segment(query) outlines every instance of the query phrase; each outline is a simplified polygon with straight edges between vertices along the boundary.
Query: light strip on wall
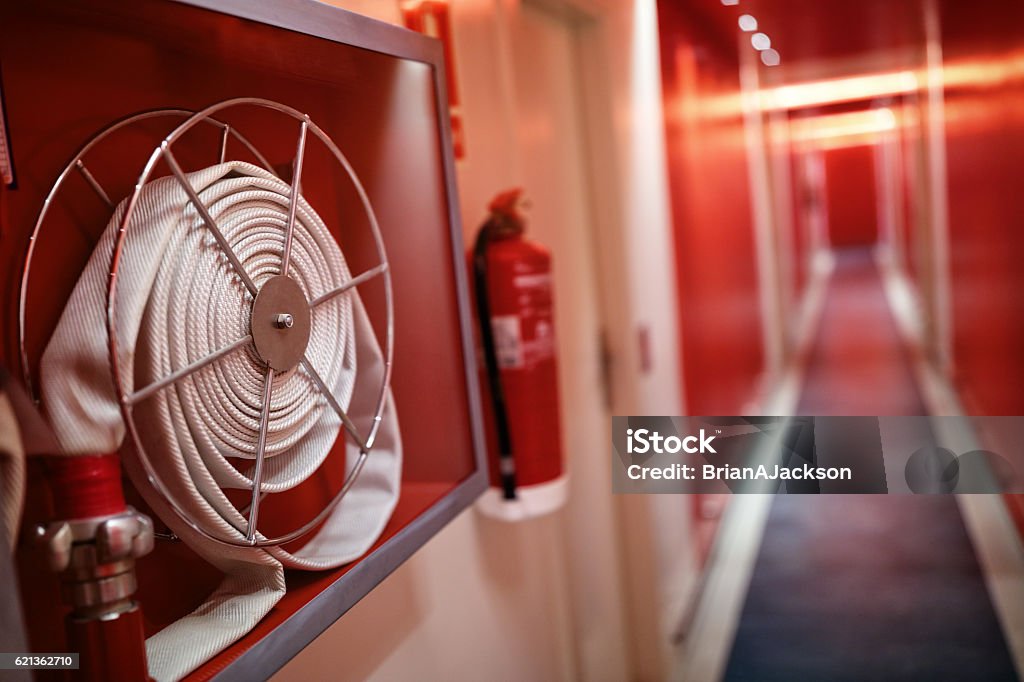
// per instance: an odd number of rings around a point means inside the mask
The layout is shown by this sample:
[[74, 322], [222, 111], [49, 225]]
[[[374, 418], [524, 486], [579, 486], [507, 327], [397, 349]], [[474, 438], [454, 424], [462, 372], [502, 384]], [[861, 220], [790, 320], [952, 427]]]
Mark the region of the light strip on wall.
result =
[[896, 126], [896, 117], [889, 107], [864, 111], [860, 111], [826, 115], [794, 120], [791, 124], [792, 139], [795, 141], [808, 142], [831, 139], [874, 135], [894, 130]]
[[919, 89], [918, 82], [914, 72], [909, 70], [868, 75], [813, 81], [767, 89], [761, 92], [762, 109], [795, 109], [911, 93]]

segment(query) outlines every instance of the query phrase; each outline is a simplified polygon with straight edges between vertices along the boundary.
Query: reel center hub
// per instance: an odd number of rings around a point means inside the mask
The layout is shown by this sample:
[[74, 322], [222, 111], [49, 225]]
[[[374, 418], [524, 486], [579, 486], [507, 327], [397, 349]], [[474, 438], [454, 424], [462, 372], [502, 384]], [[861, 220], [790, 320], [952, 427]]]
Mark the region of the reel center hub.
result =
[[286, 371], [297, 365], [304, 355], [309, 339], [311, 324], [311, 313], [309, 304], [302, 289], [294, 279], [282, 274], [267, 279], [258, 292], [252, 306], [250, 328], [256, 350], [261, 359], [276, 371]]

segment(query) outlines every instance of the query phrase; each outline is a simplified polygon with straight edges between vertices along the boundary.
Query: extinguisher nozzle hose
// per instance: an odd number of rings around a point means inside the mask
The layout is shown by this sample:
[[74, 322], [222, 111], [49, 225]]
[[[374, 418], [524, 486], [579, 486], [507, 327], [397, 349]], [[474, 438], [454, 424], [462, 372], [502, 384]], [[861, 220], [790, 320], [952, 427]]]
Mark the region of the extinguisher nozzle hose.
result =
[[503, 495], [502, 496], [504, 500], [513, 501], [517, 499], [516, 486], [516, 480], [514, 475], [503, 475], [502, 478]]
[[503, 454], [500, 460], [500, 468], [503, 498], [506, 500], [513, 500], [517, 499], [516, 488], [517, 486], [514, 460], [510, 454], [506, 456]]
[[497, 360], [495, 341], [490, 323], [490, 309], [487, 282], [487, 265], [486, 252], [495, 227], [493, 219], [486, 222], [479, 231], [473, 251], [474, 291], [482, 345], [490, 391], [497, 439], [503, 497], [507, 500], [516, 500], [516, 479], [510, 430], [503, 388]]

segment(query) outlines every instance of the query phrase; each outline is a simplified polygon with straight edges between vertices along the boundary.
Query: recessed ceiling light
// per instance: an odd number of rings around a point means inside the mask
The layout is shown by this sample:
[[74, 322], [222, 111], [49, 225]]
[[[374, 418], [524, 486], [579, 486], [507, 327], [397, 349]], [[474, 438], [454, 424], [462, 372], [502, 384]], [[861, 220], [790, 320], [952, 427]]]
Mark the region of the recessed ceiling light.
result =
[[751, 32], [756, 30], [758, 26], [757, 19], [748, 14], [743, 14], [738, 18], [738, 22], [740, 29], [746, 32]]
[[762, 62], [767, 66], [778, 66], [781, 60], [779, 53], [776, 50], [768, 48], [760, 52]]
[[734, 6], [739, 4], [739, 0], [721, 0], [722, 5], [729, 6]]
[[765, 50], [771, 48], [771, 40], [765, 33], [759, 32], [753, 34], [751, 37], [751, 43], [754, 48], [758, 50]]

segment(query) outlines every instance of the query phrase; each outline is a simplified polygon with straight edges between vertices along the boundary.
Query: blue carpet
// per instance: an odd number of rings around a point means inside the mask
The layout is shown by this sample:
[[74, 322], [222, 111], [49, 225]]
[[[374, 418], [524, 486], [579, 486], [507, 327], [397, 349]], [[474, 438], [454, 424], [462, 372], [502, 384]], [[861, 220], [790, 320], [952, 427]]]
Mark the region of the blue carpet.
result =
[[941, 496], [793, 496], [774, 499], [725, 676], [726, 680], [788, 681], [799, 680], [1017, 680], [1012, 661], [954, 498]]

